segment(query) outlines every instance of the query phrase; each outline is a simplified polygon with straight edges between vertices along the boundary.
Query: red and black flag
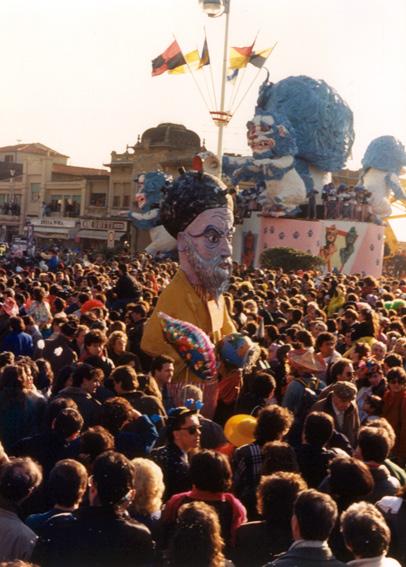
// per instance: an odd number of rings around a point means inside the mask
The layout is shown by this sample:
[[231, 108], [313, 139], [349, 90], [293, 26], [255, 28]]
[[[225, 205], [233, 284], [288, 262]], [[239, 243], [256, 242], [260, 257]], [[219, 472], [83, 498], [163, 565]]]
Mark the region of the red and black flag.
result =
[[170, 46], [159, 56], [152, 60], [152, 76], [156, 76], [161, 74], [169, 70], [173, 70], [179, 66], [186, 64], [186, 61], [178, 44], [175, 39]]

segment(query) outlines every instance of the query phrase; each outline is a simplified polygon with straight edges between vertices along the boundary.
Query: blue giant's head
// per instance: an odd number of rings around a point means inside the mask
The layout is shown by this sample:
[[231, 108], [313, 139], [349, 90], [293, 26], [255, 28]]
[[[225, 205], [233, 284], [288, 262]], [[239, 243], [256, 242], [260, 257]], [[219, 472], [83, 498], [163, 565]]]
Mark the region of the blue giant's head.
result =
[[147, 230], [161, 224], [159, 210], [160, 202], [162, 195], [162, 190], [165, 185], [171, 178], [159, 170], [138, 175], [135, 180], [136, 190], [134, 199], [136, 206], [135, 210], [130, 212], [130, 217], [137, 228]]
[[406, 156], [405, 149], [402, 143], [392, 136], [386, 135], [372, 140], [368, 146], [362, 161], [362, 165], [364, 169], [374, 168], [399, 175], [402, 167], [406, 166]]
[[306, 76], [292, 76], [273, 84], [266, 81], [260, 88], [258, 97], [256, 113], [261, 112], [266, 114], [283, 116], [292, 125], [298, 150], [296, 156], [323, 171], [337, 171], [343, 168], [350, 153], [354, 139], [353, 116], [351, 109], [333, 88], [323, 81], [319, 81]]
[[254, 118], [247, 123], [247, 134], [248, 144], [251, 148], [254, 159], [262, 159], [269, 158], [273, 159], [285, 156], [295, 156], [298, 149], [295, 140], [295, 134], [292, 126], [287, 118], [276, 113], [272, 114], [257, 109]]

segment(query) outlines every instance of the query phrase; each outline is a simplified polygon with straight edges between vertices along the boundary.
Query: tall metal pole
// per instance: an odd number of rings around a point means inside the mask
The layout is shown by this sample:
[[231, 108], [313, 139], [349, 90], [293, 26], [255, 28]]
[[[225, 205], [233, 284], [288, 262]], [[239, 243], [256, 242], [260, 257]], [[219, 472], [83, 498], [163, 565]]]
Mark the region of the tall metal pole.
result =
[[[228, 46], [229, 21], [230, 15], [230, 8], [231, 0], [224, 0], [225, 14], [226, 17], [225, 22], [224, 47], [223, 54], [222, 75], [221, 82], [220, 115], [221, 117], [225, 109], [225, 98], [227, 75]], [[220, 122], [218, 125], [218, 132], [217, 155], [219, 162], [219, 176], [221, 179], [222, 171], [223, 140], [223, 132], [224, 128], [227, 124], [227, 122]]]

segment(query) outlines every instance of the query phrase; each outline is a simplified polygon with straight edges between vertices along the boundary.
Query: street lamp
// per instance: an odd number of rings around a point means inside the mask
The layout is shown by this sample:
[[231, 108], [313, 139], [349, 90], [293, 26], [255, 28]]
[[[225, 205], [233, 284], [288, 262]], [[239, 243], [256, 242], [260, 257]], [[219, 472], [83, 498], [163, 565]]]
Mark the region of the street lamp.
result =
[[225, 12], [227, 2], [225, 2], [222, 0], [199, 0], [199, 4], [200, 4], [203, 11], [210, 17], [217, 17], [221, 15]]
[[211, 113], [212, 116], [218, 128], [217, 156], [220, 164], [220, 170], [219, 177], [221, 177], [222, 169], [223, 139], [223, 129], [228, 123], [231, 117], [229, 113], [225, 111], [225, 95], [227, 75], [227, 66], [229, 21], [231, 0], [199, 0], [202, 10], [210, 17], [219, 17], [225, 14], [225, 23], [224, 44], [222, 70], [221, 83], [220, 110]]

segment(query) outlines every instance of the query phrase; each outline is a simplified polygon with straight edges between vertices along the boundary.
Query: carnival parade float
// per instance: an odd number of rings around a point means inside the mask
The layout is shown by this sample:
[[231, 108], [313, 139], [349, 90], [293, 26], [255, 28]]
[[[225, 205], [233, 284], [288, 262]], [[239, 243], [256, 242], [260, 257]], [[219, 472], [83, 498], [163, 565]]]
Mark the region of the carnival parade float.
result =
[[326, 271], [345, 273], [365, 273], [378, 277], [382, 272], [385, 220], [391, 213], [391, 200], [405, 201], [406, 195], [399, 181], [399, 175], [406, 162], [406, 154], [402, 143], [391, 136], [381, 136], [370, 143], [364, 155], [360, 177], [355, 185], [334, 184], [331, 174], [344, 168], [354, 142], [353, 116], [349, 107], [327, 83], [304, 76], [287, 78], [275, 84], [265, 81], [260, 90], [254, 116], [247, 124], [248, 144], [252, 150], [252, 157], [223, 157], [223, 172], [233, 186], [240, 186], [236, 199], [238, 224], [233, 246], [235, 260], [248, 266], [257, 267], [263, 250], [275, 247], [295, 248], [323, 258]]

